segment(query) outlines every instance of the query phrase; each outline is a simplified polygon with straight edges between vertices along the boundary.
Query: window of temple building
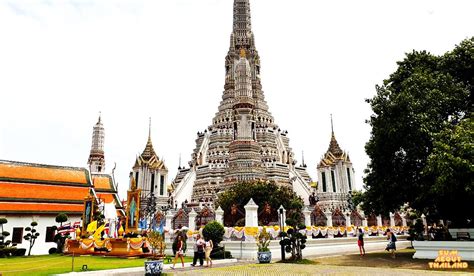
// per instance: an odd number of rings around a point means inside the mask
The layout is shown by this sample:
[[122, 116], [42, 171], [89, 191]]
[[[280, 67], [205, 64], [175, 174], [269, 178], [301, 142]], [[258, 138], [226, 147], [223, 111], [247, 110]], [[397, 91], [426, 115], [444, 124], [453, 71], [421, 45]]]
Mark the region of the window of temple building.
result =
[[138, 185], [139, 177], [139, 173], [138, 170], [135, 174], [135, 179], [137, 187]]
[[162, 174], [160, 177], [160, 195], [164, 195], [164, 183], [165, 185], [164, 181], [165, 183], [164, 177]]
[[331, 170], [331, 175], [333, 190], [333, 192], [336, 192], [336, 188], [335, 175], [333, 170]]
[[350, 191], [352, 190], [351, 185], [351, 179], [350, 170], [351, 169], [347, 168], [347, 175], [348, 181], [349, 191]]
[[23, 227], [14, 227], [13, 229], [12, 240], [12, 244], [21, 244], [23, 239]]
[[53, 227], [46, 227], [45, 243], [46, 242], [54, 242], [55, 230]]
[[322, 172], [322, 178], [323, 188], [323, 192], [326, 192], [327, 191], [327, 187], [326, 180], [325, 172]]
[[155, 186], [154, 184], [155, 180], [155, 175], [153, 172], [151, 175], [150, 191], [152, 194], [153, 194]]

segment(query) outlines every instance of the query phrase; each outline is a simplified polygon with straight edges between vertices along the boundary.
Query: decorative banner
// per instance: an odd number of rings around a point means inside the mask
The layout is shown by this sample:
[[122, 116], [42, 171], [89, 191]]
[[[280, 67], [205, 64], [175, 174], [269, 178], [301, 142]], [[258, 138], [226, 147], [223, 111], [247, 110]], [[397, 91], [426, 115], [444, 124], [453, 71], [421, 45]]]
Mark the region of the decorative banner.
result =
[[[308, 236], [317, 236], [320, 234], [323, 236], [330, 235], [328, 236], [339, 235], [346, 235], [349, 237], [354, 237], [358, 234], [358, 229], [362, 229], [365, 234], [385, 234], [387, 229], [389, 229], [398, 235], [404, 234], [408, 231], [408, 227], [401, 227], [397, 226], [393, 227], [379, 227], [375, 226], [367, 227], [357, 227], [352, 225], [346, 227], [342, 226], [338, 227], [316, 226], [307, 226], [306, 229], [300, 230], [299, 232]], [[262, 231], [264, 227], [272, 239], [277, 239], [281, 230], [277, 226], [259, 227], [224, 227], [224, 238], [227, 239], [235, 238], [240, 239], [244, 238], [247, 240], [254, 240], [255, 236]], [[287, 231], [292, 227], [285, 227], [285, 231]]]
[[89, 195], [84, 198], [83, 218], [82, 221], [83, 221], [82, 234], [83, 236], [86, 235], [88, 225], [93, 221], [94, 210], [95, 206], [95, 202], [94, 198], [90, 195]]
[[126, 215], [127, 213], [126, 228], [126, 233], [134, 232], [137, 233], [138, 231], [139, 218], [140, 202], [140, 189], [135, 189], [137, 190], [129, 190], [127, 193], [127, 210]]

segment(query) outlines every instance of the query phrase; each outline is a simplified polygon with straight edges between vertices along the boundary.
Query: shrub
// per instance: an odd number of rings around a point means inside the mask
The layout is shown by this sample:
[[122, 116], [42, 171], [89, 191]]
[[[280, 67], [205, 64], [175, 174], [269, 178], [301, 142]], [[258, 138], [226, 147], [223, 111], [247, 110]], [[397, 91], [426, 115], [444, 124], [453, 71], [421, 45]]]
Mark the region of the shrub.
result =
[[219, 243], [223, 240], [223, 238], [225, 231], [223, 225], [216, 221], [212, 221], [208, 223], [207, 223], [202, 232], [204, 237], [206, 240], [208, 239], [212, 240], [214, 247], [217, 247]]
[[[226, 250], [224, 254], [224, 248], [222, 247], [216, 247], [211, 253], [210, 257], [213, 259], [228, 259], [232, 258], [231, 252]], [[225, 257], [224, 255], [225, 253]]]
[[27, 227], [26, 226], [25, 231], [28, 232], [23, 238], [28, 241], [29, 241], [29, 249], [28, 256], [30, 256], [32, 247], [34, 246], [36, 240], [40, 234], [39, 234], [35, 228], [38, 224], [38, 223], [34, 221], [30, 223], [31, 227]]
[[25, 256], [26, 252], [26, 249], [22, 248], [20, 248], [16, 250], [13, 254], [13, 256]]

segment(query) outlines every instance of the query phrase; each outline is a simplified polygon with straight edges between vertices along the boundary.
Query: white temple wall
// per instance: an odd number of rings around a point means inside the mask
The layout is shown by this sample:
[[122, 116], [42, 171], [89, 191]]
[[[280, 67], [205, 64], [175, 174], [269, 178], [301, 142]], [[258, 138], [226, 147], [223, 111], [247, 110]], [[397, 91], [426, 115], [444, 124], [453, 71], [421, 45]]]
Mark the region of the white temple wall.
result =
[[[30, 225], [32, 221], [36, 221], [38, 224], [35, 228], [40, 235], [36, 240], [31, 252], [31, 255], [41, 255], [48, 254], [48, 250], [53, 247], [57, 247], [56, 243], [52, 242], [46, 242], [46, 231], [47, 227], [58, 226], [60, 225], [55, 222], [56, 215], [37, 215], [33, 216], [24, 214], [26, 215], [0, 215], [8, 220], [8, 223], [3, 225], [4, 231], [8, 231], [11, 235], [6, 238], [6, 240], [12, 240], [13, 232], [13, 228], [19, 227], [23, 228], [23, 233], [22, 237], [29, 233], [24, 230], [27, 227], [31, 227]], [[15, 246], [18, 248], [24, 248], [27, 250], [25, 255], [29, 254], [28, 253], [29, 247], [29, 241], [27, 241], [22, 238], [21, 242]], [[81, 217], [76, 215], [77, 216], [69, 216], [69, 221], [72, 225], [75, 222], [81, 221]], [[74, 233], [70, 235], [74, 238]]]

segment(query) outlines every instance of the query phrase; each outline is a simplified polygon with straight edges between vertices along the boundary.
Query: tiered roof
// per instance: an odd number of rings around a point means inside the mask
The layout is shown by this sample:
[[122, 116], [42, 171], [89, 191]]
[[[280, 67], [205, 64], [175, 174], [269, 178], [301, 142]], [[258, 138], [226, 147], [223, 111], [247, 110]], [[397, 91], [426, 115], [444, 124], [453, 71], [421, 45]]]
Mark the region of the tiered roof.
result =
[[319, 164], [318, 167], [332, 166], [338, 162], [339, 160], [343, 161], [350, 162], [350, 159], [348, 154], [341, 149], [335, 137], [334, 132], [332, 132], [332, 134], [329, 146], [327, 151], [324, 155]]
[[42, 214], [47, 213], [56, 214], [60, 212], [65, 212], [69, 214], [82, 214], [83, 202], [84, 197], [90, 194], [92, 186], [90, 180], [88, 171], [84, 168], [78, 168], [26, 163], [11, 161], [0, 161], [0, 214], [14, 213]]
[[151, 137], [151, 130], [148, 137], [147, 143], [144, 150], [141, 155], [138, 156], [135, 163], [134, 168], [142, 166], [144, 164], [146, 164], [149, 168], [154, 169], [158, 169], [162, 170], [167, 171], [167, 169], [163, 161], [161, 160], [160, 160], [153, 147]]
[[118, 196], [118, 191], [117, 191], [112, 178], [110, 175], [106, 174], [92, 173], [92, 181], [95, 193], [98, 198], [103, 200], [106, 203], [114, 203], [118, 213], [117, 215], [120, 216], [125, 215], [124, 209]]
[[117, 193], [110, 176], [103, 174], [94, 174], [91, 181], [89, 173], [87, 169], [83, 168], [37, 164], [12, 161], [8, 161], [0, 160], [0, 214], [57, 214], [62, 211], [70, 215], [80, 215], [83, 211], [83, 201], [86, 196], [96, 194], [99, 198], [103, 197], [106, 203], [113, 202], [115, 199], [117, 209], [122, 209], [118, 198]]

